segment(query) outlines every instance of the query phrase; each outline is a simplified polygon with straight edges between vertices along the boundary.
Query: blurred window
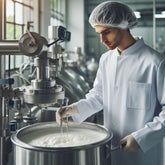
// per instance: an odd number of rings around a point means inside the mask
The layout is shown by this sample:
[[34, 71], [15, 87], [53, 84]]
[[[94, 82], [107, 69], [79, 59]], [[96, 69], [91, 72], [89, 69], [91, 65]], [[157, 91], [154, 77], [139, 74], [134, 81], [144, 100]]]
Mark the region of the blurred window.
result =
[[[33, 31], [34, 27], [33, 23], [34, 21], [34, 13], [35, 15], [34, 8], [34, 1], [36, 0], [2, 0], [0, 1], [2, 8], [1, 12], [0, 10], [2, 16], [1, 17], [2, 19], [0, 20], [1, 28], [0, 27], [1, 31], [0, 41], [7, 42], [5, 43], [12, 42], [18, 42], [18, 41], [23, 34], [24, 33], [25, 33], [27, 28], [31, 31]], [[29, 58], [23, 55], [6, 55], [6, 69], [14, 69], [19, 67], [20, 65], [30, 59]], [[9, 63], [10, 60], [10, 65]]]
[[51, 0], [51, 13], [50, 24], [56, 26], [60, 25], [64, 25], [65, 27], [65, 21], [64, 17], [65, 13], [65, 0]]

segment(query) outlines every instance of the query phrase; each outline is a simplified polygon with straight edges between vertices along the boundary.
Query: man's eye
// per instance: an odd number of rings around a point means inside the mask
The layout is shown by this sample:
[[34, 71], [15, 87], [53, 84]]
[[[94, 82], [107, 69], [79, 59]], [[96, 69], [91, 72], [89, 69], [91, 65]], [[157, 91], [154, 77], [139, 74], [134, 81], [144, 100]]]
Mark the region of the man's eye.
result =
[[103, 32], [103, 35], [106, 35], [110, 33], [110, 30]]

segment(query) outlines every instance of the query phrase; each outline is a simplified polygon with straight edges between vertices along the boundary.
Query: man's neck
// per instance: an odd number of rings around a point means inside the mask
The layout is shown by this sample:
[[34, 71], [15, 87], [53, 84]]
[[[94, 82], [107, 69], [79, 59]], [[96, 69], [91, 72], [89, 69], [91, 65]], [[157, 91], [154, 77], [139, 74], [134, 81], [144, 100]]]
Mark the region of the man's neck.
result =
[[135, 43], [136, 41], [132, 35], [128, 32], [127, 33], [126, 32], [123, 38], [123, 39], [120, 44], [117, 48], [119, 52], [120, 55], [122, 52], [123, 51]]

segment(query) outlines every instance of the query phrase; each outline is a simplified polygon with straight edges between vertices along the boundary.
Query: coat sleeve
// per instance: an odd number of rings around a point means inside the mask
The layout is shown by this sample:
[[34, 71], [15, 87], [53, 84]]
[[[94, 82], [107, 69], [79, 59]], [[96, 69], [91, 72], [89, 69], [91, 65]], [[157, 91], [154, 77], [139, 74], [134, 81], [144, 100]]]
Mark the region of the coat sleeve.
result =
[[88, 92], [90, 93], [86, 94], [86, 98], [79, 101], [73, 104], [77, 107], [79, 113], [72, 116], [73, 120], [78, 123], [80, 123], [82, 122], [90, 116], [97, 112], [98, 112], [103, 109], [103, 105], [102, 90], [102, 69], [101, 58], [100, 60], [99, 67], [96, 76], [93, 86], [93, 88]]
[[157, 96], [158, 104], [162, 105], [161, 106], [160, 112], [159, 115], [154, 117], [153, 120], [153, 121], [146, 123], [145, 127], [137, 131], [132, 133], [132, 134], [138, 143], [141, 148], [143, 152], [145, 152], [151, 148], [154, 145], [160, 142], [165, 136], [165, 60], [162, 60], [159, 65], [157, 70], [156, 81]]

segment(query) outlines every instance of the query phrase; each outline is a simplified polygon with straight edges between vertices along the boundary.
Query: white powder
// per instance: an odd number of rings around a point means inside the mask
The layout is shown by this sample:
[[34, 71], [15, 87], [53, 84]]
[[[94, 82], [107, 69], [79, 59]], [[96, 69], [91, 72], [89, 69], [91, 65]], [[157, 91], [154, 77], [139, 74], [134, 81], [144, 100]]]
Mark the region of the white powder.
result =
[[97, 142], [104, 139], [105, 138], [107, 134], [104, 132], [85, 129], [73, 129], [67, 133], [64, 133], [62, 134], [58, 132], [59, 133], [53, 133], [37, 135], [38, 136], [34, 137], [31, 139], [28, 138], [28, 144], [35, 146], [50, 147], [67, 147], [80, 146]]

